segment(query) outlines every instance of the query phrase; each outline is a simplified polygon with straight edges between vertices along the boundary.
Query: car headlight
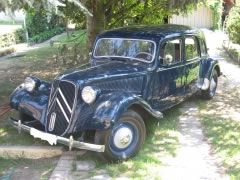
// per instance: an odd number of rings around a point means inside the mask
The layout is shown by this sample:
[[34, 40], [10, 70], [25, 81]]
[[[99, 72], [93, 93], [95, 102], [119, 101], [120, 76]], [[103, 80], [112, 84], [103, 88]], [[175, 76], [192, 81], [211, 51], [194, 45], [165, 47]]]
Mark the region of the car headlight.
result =
[[32, 92], [36, 87], [37, 86], [37, 82], [34, 78], [30, 77], [27, 77], [24, 82], [24, 87], [28, 92]]
[[94, 102], [96, 98], [97, 94], [97, 91], [95, 90], [90, 86], [87, 86], [83, 88], [82, 91], [81, 96], [82, 94], [82, 98], [86, 103], [90, 104]]

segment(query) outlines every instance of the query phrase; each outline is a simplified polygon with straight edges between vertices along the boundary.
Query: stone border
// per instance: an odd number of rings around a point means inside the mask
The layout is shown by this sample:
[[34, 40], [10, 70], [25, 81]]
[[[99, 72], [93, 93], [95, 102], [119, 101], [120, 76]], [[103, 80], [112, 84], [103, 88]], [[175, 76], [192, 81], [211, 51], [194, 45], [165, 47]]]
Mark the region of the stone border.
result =
[[43, 146], [0, 146], [0, 156], [6, 157], [17, 158], [28, 158], [33, 159], [46, 158], [58, 156], [62, 155], [63, 151], [63, 148], [61, 147]]
[[50, 180], [69, 180], [73, 179], [72, 174], [73, 166], [77, 155], [81, 155], [80, 156], [86, 153], [86, 151], [82, 150], [83, 151], [79, 150], [80, 151], [67, 151], [63, 153], [59, 160], [57, 165], [53, 171], [49, 179]]

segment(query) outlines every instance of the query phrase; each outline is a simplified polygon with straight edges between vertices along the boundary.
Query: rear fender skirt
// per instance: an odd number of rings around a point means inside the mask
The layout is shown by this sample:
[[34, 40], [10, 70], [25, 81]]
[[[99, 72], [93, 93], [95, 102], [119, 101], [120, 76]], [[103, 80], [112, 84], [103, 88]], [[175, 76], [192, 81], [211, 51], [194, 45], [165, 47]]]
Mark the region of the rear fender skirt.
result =
[[209, 59], [202, 61], [200, 73], [197, 86], [199, 86], [197, 87], [203, 90], [205, 90], [209, 88], [211, 76], [214, 69], [216, 69], [219, 77], [221, 74], [220, 68], [217, 60], [214, 60], [210, 58]]

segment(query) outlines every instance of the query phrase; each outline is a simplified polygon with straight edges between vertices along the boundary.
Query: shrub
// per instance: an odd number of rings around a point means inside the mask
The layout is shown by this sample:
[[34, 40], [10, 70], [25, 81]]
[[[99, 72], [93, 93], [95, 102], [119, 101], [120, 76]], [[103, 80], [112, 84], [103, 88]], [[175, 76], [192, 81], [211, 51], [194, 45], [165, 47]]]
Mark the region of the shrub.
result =
[[26, 42], [26, 35], [24, 29], [18, 29], [14, 32], [15, 40], [17, 44], [20, 43]]
[[26, 41], [25, 34], [23, 29], [18, 29], [13, 32], [11, 32], [0, 35], [0, 48], [7, 47], [15, 44], [24, 42]]
[[39, 8], [39, 10], [37, 11], [32, 8], [27, 11], [26, 22], [27, 29], [28, 31], [29, 37], [32, 37], [38, 34], [47, 30], [48, 30], [48, 25], [46, 12], [43, 8]]
[[63, 32], [64, 30], [64, 28], [59, 27], [57, 28], [56, 28], [46, 31], [43, 32], [38, 34], [39, 35], [36, 35], [29, 39], [30, 43], [39, 43], [44, 41], [54, 36]]
[[236, 6], [232, 8], [227, 19], [226, 24], [227, 31], [229, 35], [230, 41], [231, 39], [233, 43], [236, 43], [240, 44], [240, 34], [239, 36], [240, 32], [240, 6]]
[[16, 51], [15, 50], [15, 49], [11, 47], [7, 47], [9, 48], [2, 48], [0, 51], [0, 57], [10, 54]]

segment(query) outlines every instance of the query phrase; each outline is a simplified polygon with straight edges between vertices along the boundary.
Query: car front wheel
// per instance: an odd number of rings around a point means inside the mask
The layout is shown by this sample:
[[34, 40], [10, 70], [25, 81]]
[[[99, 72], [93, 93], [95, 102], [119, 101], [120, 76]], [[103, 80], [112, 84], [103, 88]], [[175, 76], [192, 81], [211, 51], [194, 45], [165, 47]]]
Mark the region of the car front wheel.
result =
[[146, 133], [146, 130], [144, 122], [140, 115], [136, 112], [131, 110], [129, 110], [124, 113], [123, 114], [117, 123], [110, 129], [106, 131], [97, 131], [95, 135], [95, 143], [98, 144], [104, 144], [105, 146], [105, 150], [103, 153], [99, 153], [100, 156], [105, 160], [112, 162], [121, 161], [129, 158], [135, 155], [139, 150], [142, 146], [144, 142]]

